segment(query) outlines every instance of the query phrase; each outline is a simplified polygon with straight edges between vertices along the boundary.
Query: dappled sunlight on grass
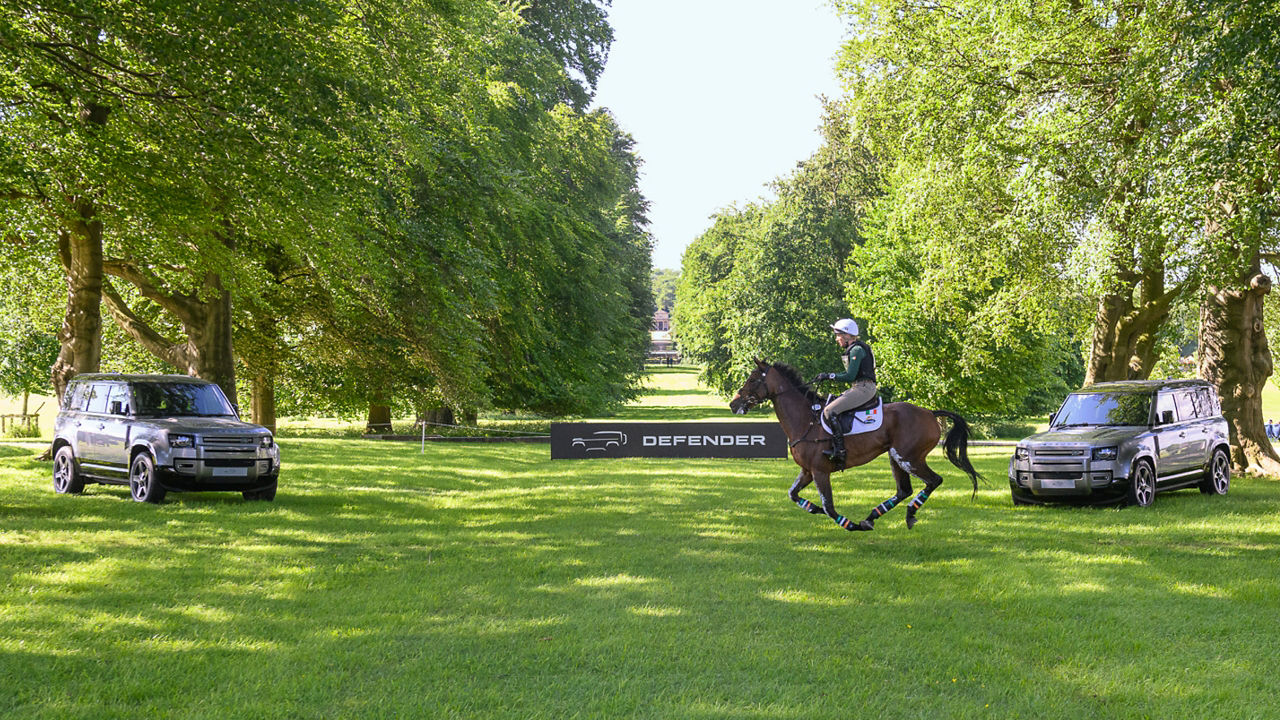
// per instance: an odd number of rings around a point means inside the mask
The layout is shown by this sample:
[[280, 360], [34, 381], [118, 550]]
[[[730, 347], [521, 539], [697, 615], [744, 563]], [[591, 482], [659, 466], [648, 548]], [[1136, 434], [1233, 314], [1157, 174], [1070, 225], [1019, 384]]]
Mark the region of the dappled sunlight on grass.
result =
[[[795, 507], [786, 494], [797, 473], [791, 461], [651, 460], [550, 461], [546, 445], [459, 445], [281, 438], [285, 469], [275, 503], [247, 503], [236, 494], [176, 494], [160, 507], [133, 503], [124, 489], [91, 488], [83, 497], [57, 496], [49, 489], [49, 467], [24, 454], [0, 455], [0, 661], [8, 692], [0, 696], [3, 717], [467, 717], [835, 718], [861, 713], [876, 717], [1267, 717], [1280, 680], [1272, 671], [1279, 613], [1280, 483], [1242, 478], [1225, 499], [1184, 492], [1160, 496], [1152, 509], [1011, 506], [1004, 476], [1009, 448], [973, 448], [971, 456], [989, 481], [973, 498], [967, 479], [936, 452], [929, 461], [947, 480], [907, 531], [902, 506], [879, 520], [873, 533], [851, 533]], [[895, 491], [889, 464], [882, 458], [833, 478], [836, 507], [858, 519]]]

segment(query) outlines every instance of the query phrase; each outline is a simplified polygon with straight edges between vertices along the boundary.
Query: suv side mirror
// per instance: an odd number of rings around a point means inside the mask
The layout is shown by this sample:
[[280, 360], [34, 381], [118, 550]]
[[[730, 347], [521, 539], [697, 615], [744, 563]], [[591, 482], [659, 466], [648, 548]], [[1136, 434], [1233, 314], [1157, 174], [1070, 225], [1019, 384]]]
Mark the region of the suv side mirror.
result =
[[1174, 414], [1172, 410], [1165, 410], [1160, 414], [1159, 423], [1162, 424], [1170, 424], [1174, 422]]
[[1050, 426], [1052, 426], [1056, 417], [1056, 413], [1051, 413], [1048, 417], [1048, 422]]

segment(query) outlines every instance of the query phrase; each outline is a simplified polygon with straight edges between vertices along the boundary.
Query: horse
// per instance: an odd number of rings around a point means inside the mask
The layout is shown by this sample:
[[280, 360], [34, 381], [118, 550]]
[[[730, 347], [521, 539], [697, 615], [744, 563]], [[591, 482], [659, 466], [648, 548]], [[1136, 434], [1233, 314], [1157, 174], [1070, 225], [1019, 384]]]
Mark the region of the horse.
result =
[[[940, 417], [949, 419], [953, 426], [944, 439], [945, 453], [950, 462], [969, 476], [976, 496], [979, 475], [968, 459], [967, 450], [970, 433], [967, 421], [958, 414], [943, 410], [930, 410], [905, 402], [891, 402], [883, 404], [883, 421], [877, 430], [843, 436], [847, 459], [844, 465], [836, 465], [821, 452], [830, 442], [831, 435], [822, 428], [816, 408], [824, 403], [824, 398], [809, 388], [795, 369], [783, 363], [769, 363], [757, 358], [755, 368], [729, 405], [734, 414], [745, 414], [752, 408], [768, 400], [773, 402], [775, 412], [790, 443], [792, 458], [802, 469], [789, 491], [789, 499], [810, 514], [824, 513], [842, 528], [851, 531], [872, 531], [877, 519], [912, 496], [912, 476], [924, 482], [924, 488], [910, 501], [906, 513], [906, 525], [910, 530], [917, 522], [916, 514], [944, 479], [926, 463], [927, 454], [938, 444], [941, 435]], [[866, 464], [887, 451], [897, 487], [896, 494], [875, 507], [863, 521], [856, 523], [837, 512], [832, 498], [831, 473]], [[811, 483], [816, 484], [821, 500], [820, 507], [798, 494]]]

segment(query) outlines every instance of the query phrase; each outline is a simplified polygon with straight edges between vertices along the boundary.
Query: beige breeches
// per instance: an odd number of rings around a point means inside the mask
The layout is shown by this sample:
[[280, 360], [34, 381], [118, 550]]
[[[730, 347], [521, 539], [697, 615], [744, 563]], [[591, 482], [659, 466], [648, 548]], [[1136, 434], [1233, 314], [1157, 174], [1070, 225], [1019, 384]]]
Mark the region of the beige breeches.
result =
[[831, 401], [822, 411], [830, 424], [832, 419], [841, 413], [859, 406], [871, 400], [877, 392], [877, 386], [873, 380], [864, 379], [855, 382], [850, 389]]

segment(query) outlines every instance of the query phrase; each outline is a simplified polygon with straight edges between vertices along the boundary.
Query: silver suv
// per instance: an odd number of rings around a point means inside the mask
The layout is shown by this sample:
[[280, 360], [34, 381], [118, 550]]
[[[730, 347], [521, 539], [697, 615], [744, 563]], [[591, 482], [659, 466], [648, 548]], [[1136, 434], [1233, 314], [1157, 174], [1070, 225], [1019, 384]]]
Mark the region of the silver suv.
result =
[[156, 503], [162, 501], [167, 491], [240, 491], [246, 500], [274, 500], [280, 466], [279, 451], [269, 430], [261, 426], [242, 422], [217, 384], [183, 375], [80, 374], [69, 383], [55, 422], [53, 486], [57, 493], [82, 493], [86, 482], [129, 485], [133, 500]]
[[1057, 413], [1050, 417], [1050, 429], [1019, 442], [1007, 471], [1014, 504], [1038, 504], [1047, 501], [1087, 500], [1092, 501], [1125, 500], [1134, 505], [1149, 506], [1158, 492], [1196, 486], [1205, 494], [1225, 495], [1230, 482], [1229, 429], [1213, 386], [1202, 380], [1100, 382], [1069, 395]]

